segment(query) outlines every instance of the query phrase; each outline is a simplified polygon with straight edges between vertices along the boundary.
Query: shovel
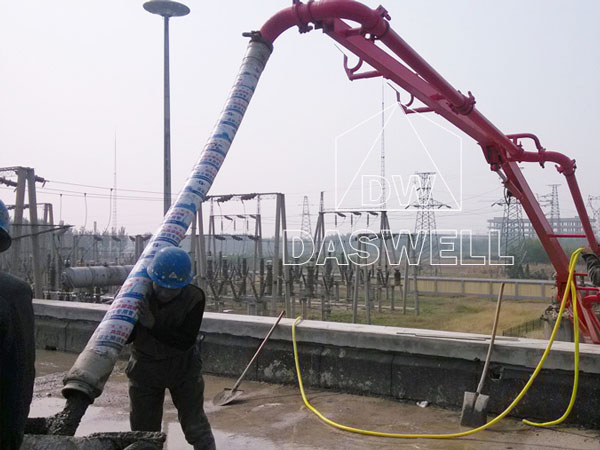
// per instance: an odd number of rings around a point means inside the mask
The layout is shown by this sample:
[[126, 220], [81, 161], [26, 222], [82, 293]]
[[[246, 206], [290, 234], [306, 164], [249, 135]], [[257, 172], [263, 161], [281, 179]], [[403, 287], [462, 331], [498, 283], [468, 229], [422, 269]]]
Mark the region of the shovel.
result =
[[483, 425], [487, 422], [487, 407], [489, 400], [489, 396], [481, 394], [484, 383], [487, 373], [496, 334], [501, 304], [505, 283], [501, 283], [498, 295], [498, 299], [490, 342], [481, 377], [476, 392], [471, 392], [465, 391], [464, 394], [463, 404], [460, 421], [461, 426], [479, 427]]
[[213, 404], [217, 406], [223, 406], [229, 404], [243, 394], [244, 391], [238, 389], [239, 386], [250, 367], [257, 357], [263, 347], [268, 340], [281, 319], [285, 314], [285, 310], [283, 310], [278, 317], [259, 347], [246, 367], [231, 389], [225, 389], [213, 398]]

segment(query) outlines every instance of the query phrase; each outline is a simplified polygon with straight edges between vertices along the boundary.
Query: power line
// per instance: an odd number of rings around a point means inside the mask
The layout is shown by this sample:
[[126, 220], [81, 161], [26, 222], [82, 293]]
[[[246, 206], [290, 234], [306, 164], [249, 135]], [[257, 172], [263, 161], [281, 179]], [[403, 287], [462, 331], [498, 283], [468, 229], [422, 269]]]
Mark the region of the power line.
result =
[[[84, 197], [86, 194], [88, 198], [109, 199], [116, 197], [110, 194], [87, 193], [89, 192], [66, 190], [62, 189], [44, 188], [38, 188], [38, 193], [49, 195], [63, 195], [69, 197]], [[124, 200], [149, 201], [164, 200], [161, 198], [155, 197], [133, 196], [123, 196], [118, 196], [118, 198]], [[0, 186], [0, 189], [10, 190], [12, 191], [13, 189], [9, 187]]]
[[[104, 186], [92, 185], [77, 183], [68, 182], [55, 180], [46, 180], [47, 183], [52, 183], [68, 185], [75, 186], [85, 187], [108, 190], [113, 189], [112, 187]], [[143, 193], [158, 194], [162, 194], [162, 192], [145, 190], [140, 190], [120, 188], [121, 191], [134, 192]]]

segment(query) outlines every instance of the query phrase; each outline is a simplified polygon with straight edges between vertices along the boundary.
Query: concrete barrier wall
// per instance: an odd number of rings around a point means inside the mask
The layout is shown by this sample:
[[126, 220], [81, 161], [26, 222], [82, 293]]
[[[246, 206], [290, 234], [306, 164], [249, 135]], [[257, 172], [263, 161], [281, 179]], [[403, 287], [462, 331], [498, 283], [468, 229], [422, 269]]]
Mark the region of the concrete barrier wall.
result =
[[[555, 283], [550, 281], [542, 280], [509, 280], [466, 278], [428, 277], [417, 277], [417, 287], [419, 292], [424, 294], [439, 295], [449, 295], [470, 296], [496, 298], [498, 293], [501, 282], [505, 282], [504, 298], [511, 299], [536, 299], [551, 300], [555, 298], [556, 294]], [[410, 293], [414, 290], [414, 279], [408, 278], [408, 287]]]
[[[359, 394], [384, 396], [400, 400], [417, 401], [425, 400], [442, 407], [458, 408], [462, 406], [464, 391], [472, 391], [476, 388], [489, 342], [487, 337], [482, 335], [414, 329], [312, 321], [304, 321], [298, 326], [297, 335], [303, 379], [307, 386]], [[275, 319], [266, 317], [205, 313], [201, 331], [206, 335], [202, 348], [204, 372], [235, 377], [239, 376]], [[36, 343], [39, 348], [54, 348], [61, 351], [80, 352], [108, 306], [81, 303], [35, 300], [34, 305], [36, 316]], [[545, 340], [498, 337], [484, 392], [491, 396], [490, 410], [499, 413], [513, 399], [528, 380], [545, 347]], [[573, 376], [573, 343], [556, 342], [543, 370], [527, 395], [514, 411], [516, 415], [544, 419], [554, 419], [562, 414], [569, 401]], [[248, 375], [248, 379], [276, 383], [296, 384], [291, 338], [292, 319], [283, 319]], [[570, 418], [571, 422], [594, 428], [600, 427], [600, 346], [583, 344], [581, 348], [580, 361], [581, 372], [578, 398]]]

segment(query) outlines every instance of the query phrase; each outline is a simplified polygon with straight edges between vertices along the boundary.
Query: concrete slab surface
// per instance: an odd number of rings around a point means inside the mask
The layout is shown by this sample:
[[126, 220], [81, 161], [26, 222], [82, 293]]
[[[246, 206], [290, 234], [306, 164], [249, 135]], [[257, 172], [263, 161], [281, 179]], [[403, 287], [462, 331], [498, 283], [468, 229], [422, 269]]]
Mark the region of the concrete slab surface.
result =
[[[600, 431], [565, 426], [552, 429], [531, 428], [514, 419], [506, 419], [491, 429], [466, 438], [450, 440], [413, 439], [409, 440], [369, 437], [341, 431], [324, 424], [303, 405], [297, 386], [287, 386], [245, 381], [242, 385], [245, 394], [239, 402], [223, 407], [213, 406], [211, 400], [215, 394], [232, 385], [233, 379], [205, 375], [206, 389], [205, 408], [212, 424], [219, 449], [269, 450], [280, 449], [290, 450], [337, 449], [361, 450], [369, 448], [384, 449], [410, 448], [419, 449], [447, 449], [451, 450], [500, 449], [513, 450], [570, 449], [584, 450], [600, 448]], [[429, 407], [422, 408], [412, 403], [404, 403], [378, 398], [358, 396], [311, 389], [307, 393], [314, 406], [331, 419], [350, 426], [382, 431], [415, 433], [424, 432], [448, 433], [465, 430], [458, 425], [460, 412]], [[119, 362], [107, 384], [104, 392], [88, 410], [76, 435], [82, 436], [95, 432], [129, 430], [127, 380], [124, 374], [125, 362]], [[50, 351], [38, 350], [36, 360], [37, 376], [31, 417], [52, 415], [61, 410], [65, 404], [60, 391], [64, 374], [71, 366], [77, 355]], [[177, 419], [176, 410], [167, 394], [162, 430], [168, 434], [166, 448], [170, 450], [192, 449], [185, 441]]]

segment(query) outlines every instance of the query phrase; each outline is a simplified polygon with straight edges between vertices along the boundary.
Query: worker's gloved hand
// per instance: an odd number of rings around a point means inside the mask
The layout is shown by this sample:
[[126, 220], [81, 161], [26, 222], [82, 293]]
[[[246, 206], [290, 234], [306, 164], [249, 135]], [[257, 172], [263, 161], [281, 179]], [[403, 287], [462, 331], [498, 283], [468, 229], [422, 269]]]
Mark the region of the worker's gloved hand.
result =
[[150, 310], [148, 302], [144, 300], [138, 303], [138, 322], [143, 326], [150, 329], [154, 327], [155, 323], [155, 318]]
[[586, 254], [594, 254], [594, 253], [590, 247], [588, 246], [587, 246], [583, 248], [583, 252], [581, 253]]

